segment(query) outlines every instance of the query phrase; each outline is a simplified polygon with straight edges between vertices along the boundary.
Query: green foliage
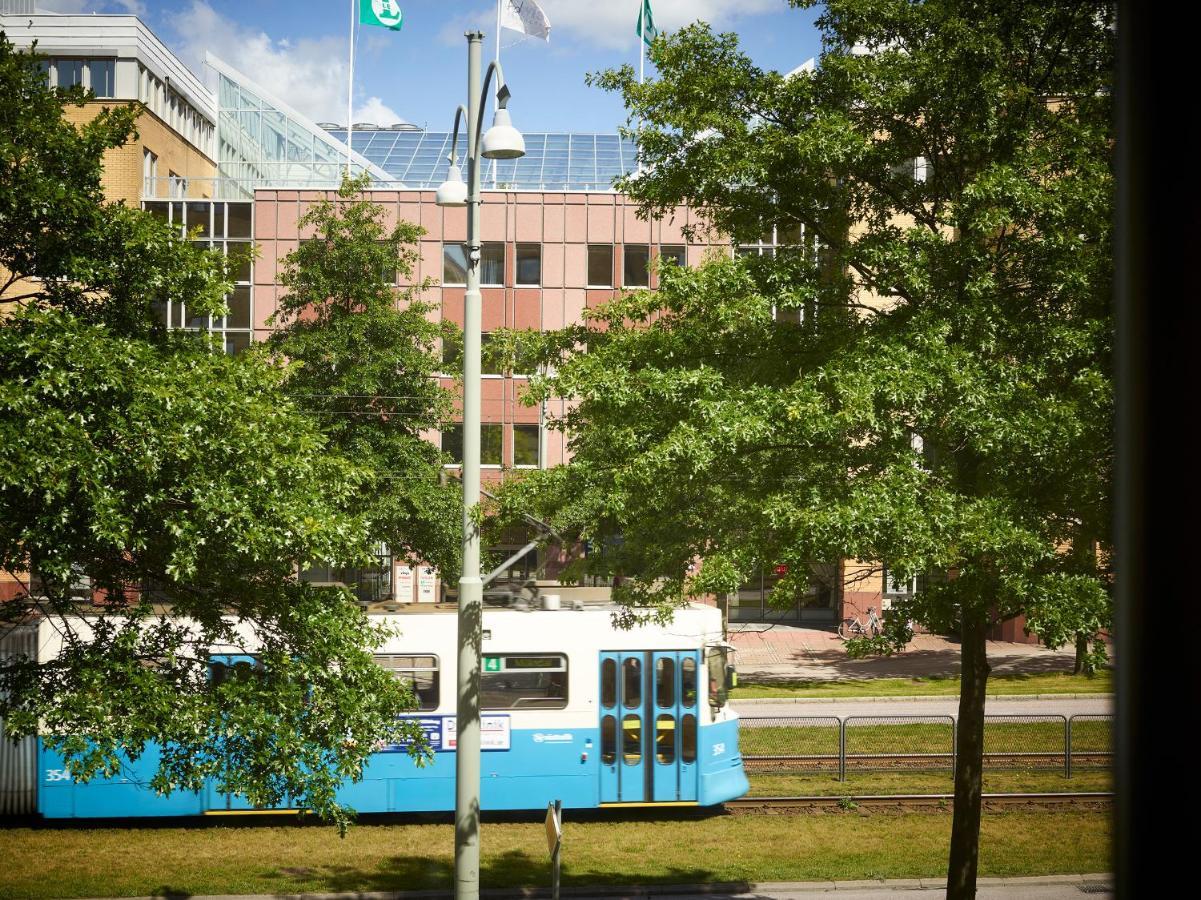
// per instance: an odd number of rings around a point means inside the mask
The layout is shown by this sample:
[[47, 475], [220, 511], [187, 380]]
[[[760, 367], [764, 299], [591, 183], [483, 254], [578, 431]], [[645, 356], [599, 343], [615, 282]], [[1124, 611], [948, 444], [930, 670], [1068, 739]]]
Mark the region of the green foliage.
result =
[[[565, 531], [607, 548], [590, 563], [629, 578], [622, 597], [636, 606], [671, 605], [689, 594], [728, 593], [775, 563], [790, 566], [776, 590], [787, 602], [807, 589], [812, 563], [846, 558], [885, 561], [896, 578], [943, 574], [889, 617], [956, 631], [964, 615], [998, 621], [1021, 614], [1044, 641], [1055, 645], [1109, 625], [1108, 558], [1094, 549], [1108, 540], [1112, 402], [1110, 371], [1112, 9], [1108, 3], [1036, 5], [1002, 2], [833, 0], [818, 17], [825, 48], [816, 72], [787, 77], [755, 67], [731, 34], [717, 35], [702, 23], [655, 42], [652, 53], [660, 78], [640, 85], [629, 66], [592, 77], [595, 84], [624, 95], [646, 170], [619, 183], [647, 216], [667, 215], [686, 202], [717, 232], [750, 241], [774, 224], [795, 246], [770, 258], [714, 259], [699, 270], [665, 269], [659, 291], [624, 297], [595, 312], [585, 325], [520, 338], [521, 350], [554, 374], [533, 381], [529, 403], [558, 395], [575, 401], [557, 424], [569, 436], [572, 464], [529, 476], [508, 495], [511, 508], [534, 507]], [[926, 160], [925, 178], [914, 178], [916, 156]]]
[[[30, 55], [18, 53], [0, 36], [0, 268], [5, 292], [0, 327], [0, 565], [26, 589], [0, 606], [0, 633], [17, 623], [43, 623], [43, 658], [6, 660], [0, 667], [0, 714], [11, 737], [37, 733], [63, 756], [76, 779], [112, 776], [154, 744], [161, 753], [152, 786], [162, 792], [202, 789], [206, 778], [263, 806], [290, 801], [345, 825], [351, 812], [334, 801], [338, 783], [359, 777], [376, 742], [408, 740], [418, 761], [429, 750], [414, 727], [396, 717], [415, 705], [411, 692], [376, 665], [370, 653], [385, 637], [342, 592], [298, 584], [295, 567], [319, 559], [357, 565], [367, 559], [368, 525], [347, 510], [367, 478], [282, 391], [288, 370], [254, 354], [226, 357], [205, 336], [167, 331], [156, 323], [155, 304], [168, 298], [219, 315], [229, 286], [227, 263], [218, 254], [198, 250], [147, 213], [102, 201], [100, 154], [129, 140], [135, 111], [113, 108], [78, 129], [64, 120], [62, 104], [83, 101], [82, 92], [50, 92]], [[210, 653], [254, 654], [259, 666], [246, 677], [216, 682], [210, 677]]]
[[386, 228], [384, 209], [364, 194], [367, 179], [344, 181], [336, 200], [313, 203], [300, 221], [300, 228], [313, 234], [285, 259], [279, 280], [287, 290], [271, 323], [279, 327], [266, 344], [276, 357], [290, 361], [285, 388], [319, 425], [334, 447], [357, 464], [364, 474], [351, 505], [366, 517], [372, 540], [387, 544], [395, 553], [434, 563], [448, 577], [458, 572], [461, 535], [458, 486], [442, 484], [442, 454], [421, 432], [437, 428], [451, 415], [450, 394], [439, 386], [438, 339], [454, 338], [457, 328], [429, 321], [434, 307], [419, 298], [429, 281], [397, 291], [393, 286], [398, 272], [402, 282], [411, 276], [421, 227], [405, 222]]

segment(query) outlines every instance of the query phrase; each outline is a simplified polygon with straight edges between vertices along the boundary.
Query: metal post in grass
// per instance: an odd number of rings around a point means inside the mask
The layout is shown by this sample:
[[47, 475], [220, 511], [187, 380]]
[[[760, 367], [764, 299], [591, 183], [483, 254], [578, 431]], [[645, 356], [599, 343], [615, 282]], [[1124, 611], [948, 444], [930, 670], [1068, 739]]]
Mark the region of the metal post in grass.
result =
[[957, 718], [952, 715], [951, 720], [952, 752], [951, 769], [953, 778], [957, 768], [957, 754], [958, 738], [957, 729], [958, 725]]
[[550, 853], [552, 866], [552, 900], [559, 900], [560, 889], [562, 831], [562, 805], [561, 800], [556, 800], [549, 804], [545, 821], [545, 827], [548, 849]]
[[846, 717], [840, 719], [839, 736], [839, 782], [846, 782]]
[[1065, 717], [1065, 778], [1070, 779], [1072, 776], [1072, 764], [1071, 760], [1072, 750], [1072, 721], [1074, 716]]

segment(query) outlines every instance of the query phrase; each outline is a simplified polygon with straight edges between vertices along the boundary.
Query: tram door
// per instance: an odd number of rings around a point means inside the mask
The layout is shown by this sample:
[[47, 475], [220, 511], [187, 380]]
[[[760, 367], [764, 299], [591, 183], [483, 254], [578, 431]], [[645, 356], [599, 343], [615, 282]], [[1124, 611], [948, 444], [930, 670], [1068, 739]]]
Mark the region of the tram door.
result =
[[[255, 656], [241, 654], [233, 655], [215, 655], [210, 658], [209, 664], [210, 678], [217, 682], [233, 678], [244, 678], [253, 677], [253, 672], [261, 665]], [[215, 782], [210, 782], [206, 791], [206, 808], [211, 811], [243, 811], [257, 809], [242, 795], [217, 791]], [[285, 797], [284, 808], [289, 806]]]
[[600, 744], [601, 802], [684, 802], [697, 800], [698, 653], [694, 651], [649, 651], [641, 652], [602, 652], [600, 664]]

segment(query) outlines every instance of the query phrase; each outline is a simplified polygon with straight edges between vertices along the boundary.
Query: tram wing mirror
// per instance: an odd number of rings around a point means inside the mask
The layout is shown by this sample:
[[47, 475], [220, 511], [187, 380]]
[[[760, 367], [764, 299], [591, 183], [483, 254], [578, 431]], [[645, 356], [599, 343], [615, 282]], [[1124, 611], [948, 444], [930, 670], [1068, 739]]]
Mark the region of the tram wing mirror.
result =
[[731, 690], [737, 687], [738, 683], [738, 679], [736, 669], [733, 664], [728, 664], [725, 668], [725, 687], [727, 691]]

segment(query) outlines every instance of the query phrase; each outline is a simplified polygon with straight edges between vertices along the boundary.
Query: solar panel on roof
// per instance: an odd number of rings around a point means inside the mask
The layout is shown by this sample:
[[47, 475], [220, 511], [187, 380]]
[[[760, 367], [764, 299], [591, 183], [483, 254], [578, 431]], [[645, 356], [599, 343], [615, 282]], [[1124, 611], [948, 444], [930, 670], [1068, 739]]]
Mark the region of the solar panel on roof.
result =
[[[481, 172], [484, 188], [504, 182], [506, 186], [521, 189], [598, 190], [608, 189], [615, 178], [631, 172], [636, 163], [633, 143], [613, 133], [525, 133], [526, 157], [494, 166], [489, 162]], [[438, 186], [445, 178], [452, 137], [448, 132], [381, 131], [353, 132], [354, 148], [393, 177], [411, 187], [428, 188]], [[346, 142], [346, 128], [326, 128], [333, 139]], [[460, 137], [457, 162], [464, 166], [465, 141]]]

